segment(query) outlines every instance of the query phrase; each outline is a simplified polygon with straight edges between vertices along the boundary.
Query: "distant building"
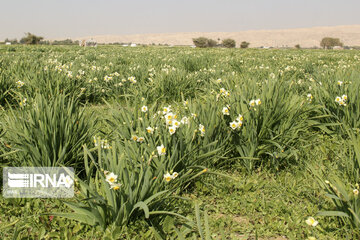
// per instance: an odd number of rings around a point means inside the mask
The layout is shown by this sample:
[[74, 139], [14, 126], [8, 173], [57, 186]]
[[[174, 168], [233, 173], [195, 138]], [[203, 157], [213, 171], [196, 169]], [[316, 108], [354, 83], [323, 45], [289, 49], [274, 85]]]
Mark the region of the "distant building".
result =
[[11, 42], [6, 42], [5, 45], [11, 45]]
[[133, 43], [129, 46], [134, 47], [138, 46], [136, 45], [138, 44]]
[[343, 47], [339, 46], [334, 46], [333, 49], [336, 50], [340, 50], [345, 49]]

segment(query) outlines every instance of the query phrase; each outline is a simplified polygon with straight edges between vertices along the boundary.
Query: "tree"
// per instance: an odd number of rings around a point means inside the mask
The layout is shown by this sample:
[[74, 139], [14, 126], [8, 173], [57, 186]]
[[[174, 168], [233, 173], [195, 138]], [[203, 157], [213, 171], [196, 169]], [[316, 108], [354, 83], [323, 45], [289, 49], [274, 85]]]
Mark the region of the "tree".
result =
[[43, 40], [43, 37], [39, 36], [37, 36], [28, 32], [25, 37], [23, 37], [20, 41], [20, 43], [33, 45], [38, 44], [39, 44], [40, 41]]
[[336, 46], [343, 46], [343, 43], [341, 43], [339, 38], [324, 37], [321, 41], [320, 44], [321, 47], [325, 49], [331, 49]]
[[18, 44], [18, 43], [17, 39], [10, 39], [6, 38], [4, 42], [7, 43], [5, 42], [9, 42], [13, 45], [14, 44]]
[[200, 37], [198, 38], [193, 38], [193, 42], [195, 46], [200, 48], [204, 48], [208, 47], [208, 39], [204, 37]]
[[235, 40], [228, 38], [229, 39], [225, 39], [222, 41], [222, 45], [227, 48], [235, 48], [236, 44]]
[[63, 40], [55, 40], [50, 44], [55, 45], [79, 45], [79, 41], [74, 41], [70, 39], [67, 39]]
[[243, 48], [244, 49], [249, 47], [250, 43], [249, 42], [243, 41], [242, 43], [241, 41], [240, 48]]
[[218, 44], [216, 40], [210, 39], [204, 37], [198, 37], [200, 38], [195, 38], [194, 37], [193, 42], [196, 47], [202, 48], [211, 47], [216, 47]]
[[296, 49], [300, 49], [301, 48], [300, 44], [296, 44], [295, 47]]
[[217, 41], [212, 39], [208, 39], [208, 44], [207, 42], [208, 47], [216, 47], [217, 45]]

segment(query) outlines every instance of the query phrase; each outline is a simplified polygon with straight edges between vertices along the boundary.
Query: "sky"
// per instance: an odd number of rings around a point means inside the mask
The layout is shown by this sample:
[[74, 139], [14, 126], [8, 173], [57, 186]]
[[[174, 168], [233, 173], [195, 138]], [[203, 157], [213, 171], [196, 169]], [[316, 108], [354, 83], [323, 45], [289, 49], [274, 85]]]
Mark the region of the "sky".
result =
[[98, 35], [115, 35], [157, 33], [194, 32], [234, 32], [246, 30], [283, 29], [322, 26], [351, 25], [360, 24], [360, 0], [252, 0], [133, 0], [129, 1], [125, 0], [0, 0], [0, 41], [6, 38], [21, 38], [27, 32], [42, 36], [49, 39], [62, 39]]

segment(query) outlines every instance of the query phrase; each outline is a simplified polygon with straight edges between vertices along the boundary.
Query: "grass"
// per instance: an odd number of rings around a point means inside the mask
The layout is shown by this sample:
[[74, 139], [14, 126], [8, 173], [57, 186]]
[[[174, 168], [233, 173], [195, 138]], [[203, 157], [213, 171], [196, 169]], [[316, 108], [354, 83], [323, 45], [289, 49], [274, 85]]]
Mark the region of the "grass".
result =
[[[296, 173], [282, 172], [278, 175], [264, 171], [248, 175], [224, 171], [228, 175], [233, 178], [224, 178], [216, 176], [203, 177], [200, 181], [196, 183], [193, 191], [189, 193], [184, 193], [183, 196], [191, 200], [179, 202], [177, 207], [181, 209], [181, 213], [193, 214], [193, 203], [198, 202], [202, 210], [206, 210], [209, 216], [210, 229], [213, 237], [220, 236], [222, 231], [231, 239], [255, 239], [256, 234], [261, 239], [304, 239], [310, 235], [312, 229], [304, 223], [308, 216], [314, 216], [325, 206], [331, 206], [330, 201], [324, 196], [324, 192], [320, 188], [311, 173], [298, 171]], [[24, 237], [29, 235], [36, 239], [38, 235], [45, 228], [48, 237], [54, 231], [52, 236], [66, 234], [63, 227], [67, 227], [69, 235], [73, 234], [74, 239], [90, 239], [93, 235], [95, 239], [101, 239], [102, 233], [101, 229], [97, 231], [73, 221], [69, 221], [56, 217], [50, 222], [47, 215], [40, 214], [50, 212], [69, 211], [58, 200], [45, 200], [9, 201], [2, 198], [0, 204], [2, 206], [0, 215], [1, 223], [12, 223], [19, 220], [17, 224], [25, 232]], [[344, 229], [340, 229], [329, 219], [323, 217], [318, 219], [325, 232], [321, 231], [315, 232], [319, 239], [338, 239], [344, 236]], [[142, 239], [142, 235], [134, 235], [134, 229], [125, 229], [124, 236], [128, 235], [137, 239]], [[2, 233], [2, 237], [10, 236], [14, 229]], [[44, 228], [44, 223], [49, 226]]]
[[[177, 200], [176, 207], [178, 213], [194, 217], [194, 203], [199, 203], [201, 211], [207, 211], [211, 234], [214, 239], [219, 239], [222, 233], [229, 239], [281, 239], [305, 239], [310, 236], [315, 236], [319, 239], [351, 239], [352, 233], [339, 225], [335, 218], [317, 217], [321, 228], [313, 229], [305, 223], [307, 217], [316, 215], [319, 211], [332, 206], [330, 201], [325, 195], [325, 191], [321, 189], [315, 176], [309, 171], [295, 167], [286, 171], [275, 173], [265, 169], [258, 170], [250, 174], [243, 171], [220, 170], [229, 177], [222, 177], [215, 175], [207, 175], [195, 182], [192, 188], [182, 193], [182, 197], [189, 200]], [[47, 199], [23, 200], [15, 199], [11, 200], [0, 198], [1, 209], [0, 214], [1, 223], [13, 224], [19, 228], [5, 228], [0, 236], [5, 239], [13, 234], [17, 230], [21, 232], [20, 236], [24, 239], [29, 236], [34, 239], [38, 238], [40, 233], [45, 232], [43, 238], [72, 236], [68, 239], [102, 239], [104, 231], [99, 228], [93, 228], [82, 225], [74, 221], [65, 220], [55, 216], [51, 222], [48, 215], [41, 215], [50, 212], [66, 212], [70, 211], [61, 202], [55, 199]], [[334, 160], [339, 161], [333, 153], [337, 151], [332, 142], [331, 138], [320, 139], [310, 157], [323, 161], [312, 161], [327, 168], [334, 168]], [[150, 239], [155, 237], [147, 224], [139, 223], [121, 229], [121, 239]], [[114, 231], [108, 230], [109, 237]], [[330, 150], [321, 151], [325, 148]]]

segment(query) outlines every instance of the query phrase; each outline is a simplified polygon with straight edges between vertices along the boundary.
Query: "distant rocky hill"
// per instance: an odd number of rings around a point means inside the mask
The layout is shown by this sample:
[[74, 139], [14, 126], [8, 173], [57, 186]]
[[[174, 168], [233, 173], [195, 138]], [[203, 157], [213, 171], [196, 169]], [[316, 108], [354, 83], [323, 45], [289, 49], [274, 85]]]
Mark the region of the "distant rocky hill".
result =
[[231, 38], [236, 40], [238, 47], [241, 41], [246, 41], [251, 43], [250, 47], [258, 47], [262, 46], [271, 47], [292, 47], [299, 43], [301, 47], [311, 47], [318, 46], [323, 37], [335, 37], [340, 39], [346, 46], [360, 46], [360, 25], [348, 25], [344, 26], [318, 27], [293, 29], [273, 30], [256, 30], [236, 32], [196, 32], [174, 33], [150, 34], [122, 35], [108, 35], [90, 36], [75, 38], [79, 40], [92, 38], [99, 43], [113, 43], [117, 42], [122, 43], [159, 44], [180, 45], [192, 45], [192, 39], [198, 37], [203, 36], [217, 40], [220, 39]]

